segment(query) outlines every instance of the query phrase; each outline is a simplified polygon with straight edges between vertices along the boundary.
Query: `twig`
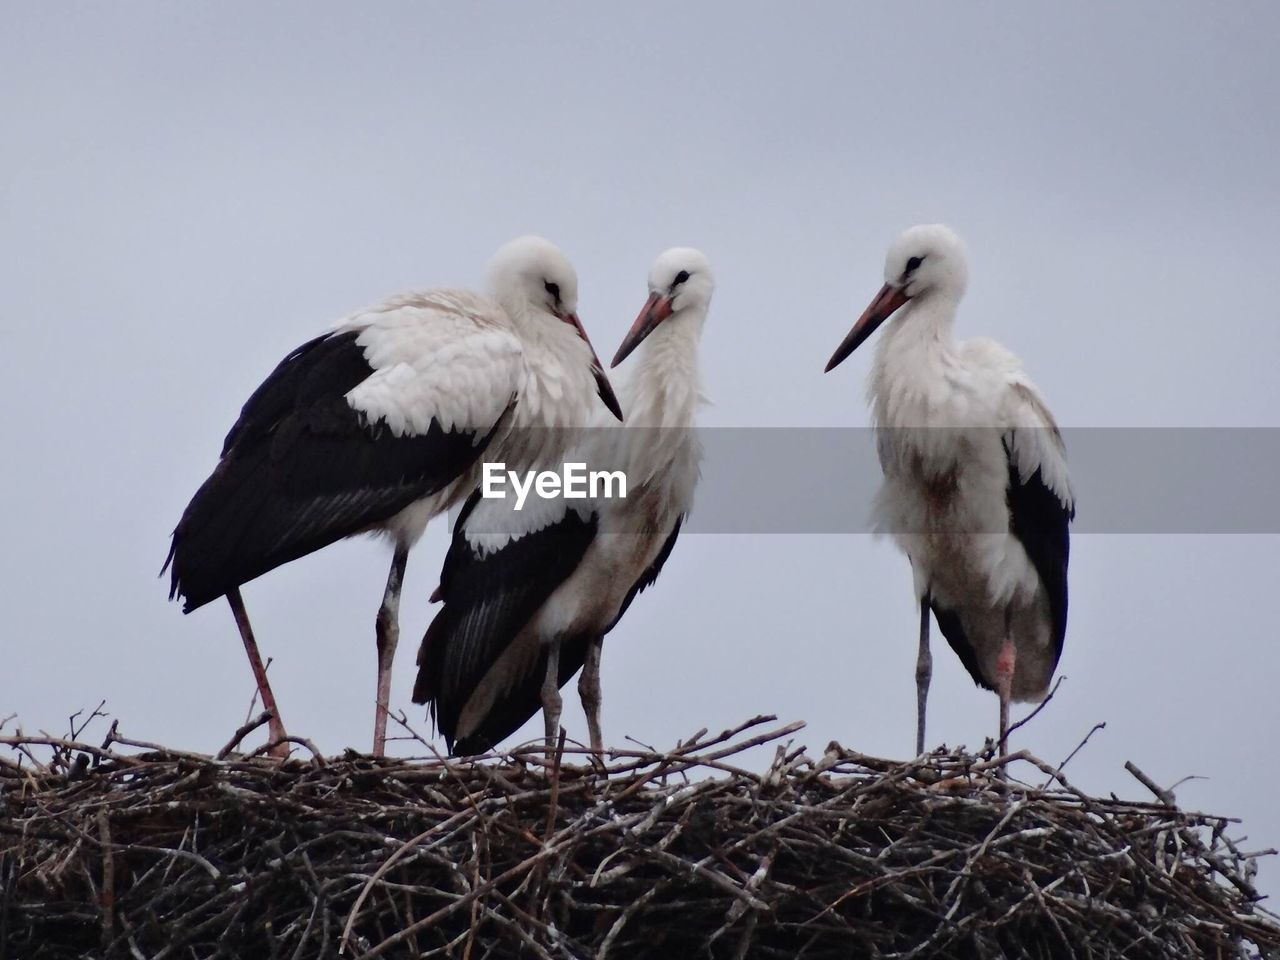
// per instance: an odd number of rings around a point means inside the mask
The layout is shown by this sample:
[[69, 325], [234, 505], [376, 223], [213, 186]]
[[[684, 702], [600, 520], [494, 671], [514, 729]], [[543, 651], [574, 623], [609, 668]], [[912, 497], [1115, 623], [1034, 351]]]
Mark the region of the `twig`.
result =
[[115, 899], [114, 860], [109, 819], [106, 809], [98, 809], [96, 817], [100, 841], [103, 849], [102, 880], [101, 892], [99, 896], [101, 913], [101, 944], [104, 949], [109, 947], [114, 937], [114, 913]]
[[315, 765], [321, 767], [325, 766], [326, 762], [319, 748], [308, 738], [294, 735], [290, 735], [269, 741], [246, 755], [246, 759], [252, 758], [269, 754], [276, 747], [282, 744], [292, 743], [306, 747], [311, 754]]
[[1063, 770], [1088, 742], [1095, 733], [1106, 728], [1106, 721], [1096, 723], [1085, 736], [1058, 766], [1058, 771]]
[[564, 727], [560, 727], [551, 774], [550, 798], [547, 807], [546, 819], [544, 829], [544, 836], [549, 839], [553, 833], [559, 808], [559, 800], [561, 765], [565, 747], [566, 731]]
[[[240, 753], [241, 734], [214, 758], [113, 735], [110, 750], [50, 737], [0, 739], [16, 758], [0, 762], [0, 956], [169, 958], [260, 954], [293, 959], [330, 953], [486, 960], [516, 951], [541, 960], [648, 955], [811, 960], [945, 955], [1043, 960], [1046, 950], [1066, 960], [1177, 960], [1280, 954], [1280, 923], [1258, 903], [1255, 860], [1227, 835], [1233, 821], [1145, 800], [1092, 797], [1025, 749], [1001, 757], [945, 750], [904, 762], [862, 755], [833, 743], [815, 760], [791, 739], [799, 725], [755, 719], [716, 735], [701, 731], [663, 752], [617, 749], [603, 770], [568, 759], [591, 754], [560, 735], [549, 758], [543, 742], [470, 762], [441, 757], [424, 738], [420, 758], [322, 757], [305, 738], [289, 738], [312, 751], [313, 762], [275, 762]], [[61, 764], [36, 762], [48, 752], [95, 760], [94, 774], [70, 783]], [[993, 780], [990, 773], [1007, 765], [1044, 784]], [[744, 752], [769, 744], [771, 755], [752, 765]]]
[[1048, 694], [1028, 715], [1009, 726], [1006, 736], [1011, 734], [1028, 723], [1033, 719], [1051, 702], [1060, 686], [1068, 678], [1064, 675], [1059, 675], [1053, 686]]
[[215, 755], [214, 760], [223, 760], [240, 744], [247, 735], [256, 729], [268, 723], [274, 717], [270, 711], [263, 711], [255, 718], [241, 725], [234, 733], [231, 738]]
[[1177, 806], [1174, 796], [1171, 792], [1160, 787], [1135, 765], [1130, 761], [1126, 761], [1123, 767], [1148, 789], [1165, 805], [1171, 807]]

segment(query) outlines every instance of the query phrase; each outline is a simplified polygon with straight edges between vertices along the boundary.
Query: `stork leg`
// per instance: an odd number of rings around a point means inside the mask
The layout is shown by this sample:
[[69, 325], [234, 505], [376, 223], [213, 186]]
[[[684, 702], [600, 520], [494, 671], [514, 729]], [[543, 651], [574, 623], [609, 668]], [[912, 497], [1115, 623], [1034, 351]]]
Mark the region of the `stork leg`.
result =
[[590, 641], [578, 686], [580, 697], [586, 716], [591, 748], [597, 759], [601, 759], [603, 754], [603, 743], [599, 717], [602, 700], [600, 677], [600, 665], [603, 637], [595, 637]]
[[921, 599], [920, 613], [919, 648], [915, 674], [917, 689], [917, 721], [916, 756], [925, 752], [926, 708], [932, 670], [932, 660], [929, 643], [929, 626], [930, 610], [929, 597], [927, 593]]
[[399, 625], [398, 621], [401, 590], [407, 561], [408, 549], [406, 545], [397, 543], [389, 573], [382, 603], [376, 618], [377, 678], [373, 755], [379, 757], [384, 756], [385, 750], [393, 660], [399, 637]]
[[997, 658], [996, 671], [996, 683], [1000, 706], [999, 735], [999, 751], [1002, 755], [1007, 753], [1007, 743], [1012, 684], [1016, 665], [1016, 650], [1010, 628], [1010, 615], [1006, 612], [1006, 625], [1005, 636]]
[[562, 700], [559, 688], [559, 672], [560, 640], [557, 638], [551, 642], [548, 648], [547, 666], [541, 693], [545, 725], [546, 750], [549, 759], [555, 749], [559, 731], [562, 708]]
[[288, 743], [283, 742], [286, 734], [261, 656], [257, 646], [243, 601], [237, 586], [225, 593], [246, 651], [264, 709], [272, 715], [268, 723], [269, 741], [274, 744], [269, 751], [271, 756], [281, 759], [287, 758], [289, 751]]

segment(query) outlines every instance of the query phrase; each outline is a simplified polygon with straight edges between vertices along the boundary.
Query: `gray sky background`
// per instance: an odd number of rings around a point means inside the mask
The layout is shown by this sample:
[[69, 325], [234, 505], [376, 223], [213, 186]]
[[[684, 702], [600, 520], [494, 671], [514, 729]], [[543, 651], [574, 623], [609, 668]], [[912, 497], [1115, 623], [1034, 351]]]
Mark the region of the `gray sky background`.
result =
[[[720, 282], [703, 342], [709, 426], [864, 426], [867, 350], [824, 378], [821, 366], [880, 283], [884, 247], [906, 225], [943, 219], [967, 239], [973, 276], [957, 333], [993, 335], [1020, 354], [1064, 426], [1280, 426], [1280, 271], [1277, 267], [1280, 6], [1273, 4], [675, 4], [4, 4], [0, 37], [0, 368], [3, 549], [0, 717], [16, 710], [26, 729], [64, 730], [66, 714], [104, 698], [128, 735], [215, 750], [244, 718], [253, 685], [228, 610], [219, 603], [184, 619], [156, 577], [173, 523], [212, 463], [241, 402], [286, 352], [350, 310], [402, 288], [476, 284], [491, 250], [519, 232], [538, 231], [564, 247], [582, 276], [581, 314], [602, 353], [612, 353], [643, 300], [648, 263], [668, 245], [696, 244], [712, 257]], [[1203, 774], [1178, 790], [1183, 804], [1244, 817], [1249, 847], [1278, 845], [1276, 536], [1088, 535], [1073, 541], [1071, 618], [1058, 698], [1017, 740], [1049, 760], [1061, 760], [1098, 720], [1108, 724], [1068, 769], [1083, 788], [1144, 796], [1121, 767], [1130, 758], [1161, 783]], [[662, 578], [610, 638], [604, 662], [606, 740], [661, 744], [763, 712], [810, 722], [801, 739], [818, 752], [832, 738], [869, 753], [902, 757], [913, 743], [915, 615], [906, 560], [870, 536], [702, 535], [683, 537]], [[330, 751], [369, 745], [374, 682], [373, 619], [389, 560], [384, 544], [353, 540], [276, 571], [244, 591], [288, 725]], [[938, 642], [930, 740], [977, 745], [995, 726], [996, 705]], [[446, 536], [437, 522], [410, 561], [394, 702], [404, 708]], [[571, 734], [585, 731], [576, 702], [565, 714]], [[1262, 874], [1279, 891], [1280, 868]]]

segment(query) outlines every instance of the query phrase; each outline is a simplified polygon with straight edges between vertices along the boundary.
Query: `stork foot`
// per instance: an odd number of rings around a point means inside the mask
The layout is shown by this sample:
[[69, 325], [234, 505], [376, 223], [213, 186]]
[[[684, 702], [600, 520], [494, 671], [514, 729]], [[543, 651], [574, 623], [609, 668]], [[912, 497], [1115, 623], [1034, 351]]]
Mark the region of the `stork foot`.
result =
[[372, 752], [375, 757], [385, 756], [386, 734], [389, 715], [389, 704], [393, 661], [399, 634], [397, 619], [384, 608], [380, 612], [377, 619], [377, 685], [375, 707], [375, 723]]
[[930, 613], [929, 598], [927, 594], [921, 599], [919, 646], [915, 677], [917, 688], [917, 718], [916, 757], [925, 753], [925, 740], [927, 701], [932, 671], [932, 658], [929, 645], [929, 619]]
[[996, 671], [997, 691], [999, 698], [999, 733], [998, 750], [1001, 755], [1007, 754], [1008, 748], [1008, 734], [1012, 684], [1016, 663], [1016, 651], [1012, 639], [1006, 636], [997, 659]]
[[398, 618], [401, 590], [407, 559], [408, 547], [397, 543], [389, 572], [383, 600], [376, 619], [377, 675], [373, 745], [373, 756], [380, 757], [385, 756], [385, 750], [393, 663], [399, 637], [399, 627]]
[[541, 692], [545, 731], [545, 745], [547, 760], [551, 761], [557, 748], [562, 710], [562, 699], [559, 689], [559, 663], [560, 641], [551, 642], [549, 648], [547, 665]]
[[269, 755], [277, 759], [286, 759], [291, 751], [286, 741], [287, 736], [274, 696], [267, 677], [266, 668], [262, 660], [239, 589], [234, 587], [226, 595], [242, 639], [264, 710], [270, 713], [268, 728]]
[[600, 678], [600, 661], [603, 638], [596, 638], [590, 643], [578, 685], [579, 694], [587, 720], [590, 744], [594, 760], [603, 769], [603, 740], [600, 722], [600, 712], [602, 701]]

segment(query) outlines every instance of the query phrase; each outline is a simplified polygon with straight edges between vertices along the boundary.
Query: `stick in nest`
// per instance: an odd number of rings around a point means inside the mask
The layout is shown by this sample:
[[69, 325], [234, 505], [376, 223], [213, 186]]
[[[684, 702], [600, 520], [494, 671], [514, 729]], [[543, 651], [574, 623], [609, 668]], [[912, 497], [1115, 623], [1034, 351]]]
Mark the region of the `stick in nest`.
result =
[[[58, 738], [0, 738], [34, 763], [0, 763], [0, 928], [9, 955], [43, 957], [273, 955], [296, 957], [332, 954], [335, 934], [343, 956], [506, 956], [515, 941], [531, 957], [711, 956], [834, 960], [851, 956], [947, 956], [1161, 960], [1280, 954], [1280, 924], [1258, 904], [1254, 860], [1231, 841], [1229, 821], [1155, 802], [1092, 797], [1069, 785], [1061, 771], [1024, 752], [991, 758], [942, 751], [904, 763], [864, 756], [834, 744], [817, 760], [785, 743], [801, 726], [760, 716], [716, 735], [700, 732], [669, 751], [618, 750], [602, 770], [562, 763], [577, 752], [561, 738], [550, 761], [531, 747], [471, 763], [438, 756], [370, 761], [360, 755], [284, 764], [234, 752], [249, 730], [239, 730], [213, 758], [114, 735], [107, 748]], [[997, 783], [980, 775], [1013, 760], [1025, 760], [1045, 783]], [[53, 756], [92, 755], [96, 763], [79, 782], [69, 783]], [[765, 771], [749, 770], [746, 750], [778, 745]]]

